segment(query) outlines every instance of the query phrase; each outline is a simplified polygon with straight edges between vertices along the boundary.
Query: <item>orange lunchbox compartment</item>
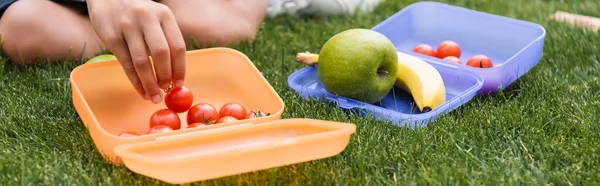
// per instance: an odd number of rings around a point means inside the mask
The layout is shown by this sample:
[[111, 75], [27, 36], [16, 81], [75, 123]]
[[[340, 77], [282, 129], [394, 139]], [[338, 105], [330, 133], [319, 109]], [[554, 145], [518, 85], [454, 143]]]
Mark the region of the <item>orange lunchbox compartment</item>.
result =
[[[192, 128], [187, 128], [186, 112], [179, 113], [182, 129], [156, 134], [148, 134], [150, 117], [157, 110], [166, 108], [164, 101], [157, 105], [142, 99], [129, 82], [120, 64], [116, 60], [97, 63], [84, 64], [71, 71], [71, 81], [73, 105], [87, 129], [96, 147], [106, 160], [117, 165], [123, 164], [134, 172], [170, 183], [187, 183], [259, 170], [329, 157], [339, 153], [347, 146], [350, 137], [355, 131], [355, 125], [351, 124], [309, 119], [279, 119], [284, 110], [284, 103], [282, 99], [254, 65], [243, 53], [229, 48], [211, 48], [186, 52], [186, 79], [185, 84], [193, 93], [194, 103], [209, 103], [218, 109], [228, 102], [240, 103], [250, 110], [258, 110], [271, 114], [263, 117]], [[129, 130], [142, 135], [133, 137], [122, 137], [118, 135]]]

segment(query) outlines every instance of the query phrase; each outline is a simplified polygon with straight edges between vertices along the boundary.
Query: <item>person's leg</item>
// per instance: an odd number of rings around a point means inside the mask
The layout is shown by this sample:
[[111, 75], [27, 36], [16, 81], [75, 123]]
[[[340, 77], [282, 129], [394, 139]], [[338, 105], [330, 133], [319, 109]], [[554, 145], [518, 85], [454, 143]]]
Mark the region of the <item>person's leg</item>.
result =
[[194, 45], [192, 38], [202, 47], [211, 44], [222, 46], [244, 40], [254, 40], [256, 34], [265, 16], [267, 7], [267, 0], [217, 0], [195, 1], [169, 0], [162, 0], [161, 2], [169, 7], [173, 13], [183, 34], [186, 44], [189, 47]]
[[35, 62], [39, 59], [62, 60], [66, 59], [70, 55], [71, 59], [81, 59], [85, 43], [86, 47], [83, 58], [89, 58], [102, 52], [105, 48], [103, 42], [99, 39], [91, 25], [89, 18], [73, 9], [47, 0], [20, 0], [9, 6], [0, 19], [0, 32], [3, 42], [1, 47], [14, 64], [30, 64]]
[[364, 13], [371, 13], [383, 0], [269, 0], [268, 14], [270, 17], [274, 17], [286, 14], [298, 16], [319, 16], [342, 15], [351, 15], [357, 12]]

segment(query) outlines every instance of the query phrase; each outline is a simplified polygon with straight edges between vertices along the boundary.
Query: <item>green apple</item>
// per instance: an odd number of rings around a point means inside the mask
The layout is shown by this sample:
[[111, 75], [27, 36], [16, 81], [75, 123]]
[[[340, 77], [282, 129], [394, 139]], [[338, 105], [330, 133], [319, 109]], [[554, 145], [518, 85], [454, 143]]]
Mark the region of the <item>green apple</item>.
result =
[[92, 58], [85, 62], [86, 63], [93, 63], [107, 61], [115, 60], [117, 59], [114, 55], [108, 54], [101, 54], [103, 55], [99, 55]]
[[374, 103], [382, 99], [393, 87], [396, 80], [396, 74], [398, 70], [397, 57], [396, 49], [392, 42], [385, 36], [378, 32], [366, 29], [355, 28], [343, 31], [333, 36], [323, 45], [319, 54], [318, 63], [318, 73], [320, 81], [326, 90], [334, 94], [370, 103]]

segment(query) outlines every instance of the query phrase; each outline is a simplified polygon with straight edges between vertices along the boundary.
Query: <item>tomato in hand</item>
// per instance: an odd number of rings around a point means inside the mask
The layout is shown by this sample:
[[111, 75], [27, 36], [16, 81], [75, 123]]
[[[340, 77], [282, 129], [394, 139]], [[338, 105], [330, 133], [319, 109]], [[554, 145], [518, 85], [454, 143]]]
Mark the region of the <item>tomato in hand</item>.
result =
[[188, 128], [192, 128], [206, 126], [206, 124], [202, 123], [194, 123], [190, 125], [188, 125]]
[[448, 56], [446, 57], [442, 60], [453, 62], [458, 64], [462, 64], [462, 63], [459, 58], [458, 58], [454, 56]]
[[188, 124], [199, 123], [209, 123], [213, 121], [216, 121], [220, 117], [215, 107], [207, 103], [199, 103], [194, 105], [188, 110], [187, 115], [187, 122]]
[[181, 86], [183, 87], [174, 87], [169, 90], [165, 96], [165, 103], [167, 107], [168, 108], [178, 113], [181, 113], [186, 111], [192, 106], [193, 100], [193, 95], [190, 89], [189, 89], [185, 86]]
[[436, 55], [435, 51], [433, 47], [427, 44], [418, 44], [413, 50], [413, 52], [422, 54], [430, 56], [435, 57]]
[[163, 125], [157, 125], [152, 127], [151, 127], [147, 133], [148, 134], [162, 133], [165, 132], [173, 131], [175, 129], [170, 128], [169, 126]]
[[443, 41], [438, 47], [436, 52], [438, 58], [443, 59], [449, 56], [453, 56], [459, 58], [461, 57], [461, 49], [459, 45], [456, 42], [452, 41]]
[[125, 132], [124, 132], [119, 135], [121, 137], [132, 137], [139, 136], [141, 135], [135, 132], [129, 131]]
[[231, 116], [239, 120], [245, 119], [248, 113], [246, 108], [242, 105], [238, 103], [232, 102], [230, 102], [221, 107], [221, 108], [219, 111], [219, 115], [221, 118], [227, 116]]
[[172, 129], [176, 129], [174, 130], [180, 129], [181, 125], [181, 121], [177, 113], [169, 109], [161, 109], [152, 114], [152, 115], [150, 119], [150, 127], [153, 127], [158, 125], [162, 125], [170, 127]]
[[490, 58], [484, 55], [480, 54], [479, 54], [472, 57], [467, 61], [467, 65], [477, 68], [489, 68], [493, 66], [492, 62]]
[[230, 116], [225, 116], [220, 118], [219, 118], [216, 123], [218, 124], [219, 123], [225, 123], [237, 121], [239, 120], [234, 117]]

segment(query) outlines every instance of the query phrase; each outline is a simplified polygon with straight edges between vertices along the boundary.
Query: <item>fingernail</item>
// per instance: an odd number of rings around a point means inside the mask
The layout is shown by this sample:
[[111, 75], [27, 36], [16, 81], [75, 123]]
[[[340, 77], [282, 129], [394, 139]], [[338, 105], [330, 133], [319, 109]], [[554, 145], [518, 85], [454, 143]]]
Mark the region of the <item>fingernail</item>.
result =
[[175, 86], [180, 87], [182, 87], [184, 85], [184, 81], [182, 80], [178, 80], [175, 82]]
[[160, 103], [162, 98], [161, 97], [161, 96], [157, 94], [158, 95], [154, 95], [152, 98], [152, 102], [155, 103]]

